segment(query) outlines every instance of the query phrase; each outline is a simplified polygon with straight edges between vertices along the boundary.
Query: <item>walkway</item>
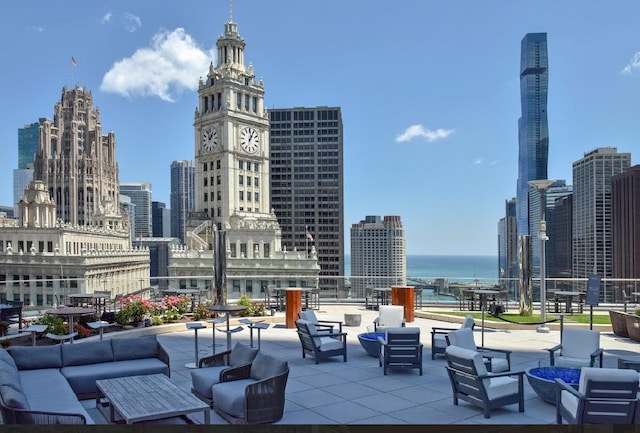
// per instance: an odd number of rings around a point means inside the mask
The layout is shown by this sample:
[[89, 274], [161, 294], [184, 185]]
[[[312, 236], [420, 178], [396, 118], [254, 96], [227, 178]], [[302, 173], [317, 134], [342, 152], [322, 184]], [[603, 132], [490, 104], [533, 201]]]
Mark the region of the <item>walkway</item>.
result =
[[[516, 404], [493, 410], [489, 419], [485, 419], [480, 409], [463, 401], [457, 407], [452, 404], [451, 389], [445, 368], [446, 362], [442, 357], [431, 361], [430, 332], [432, 326], [459, 326], [429, 319], [419, 318], [407, 325], [421, 327], [421, 338], [424, 345], [424, 374], [420, 377], [416, 370], [393, 370], [384, 376], [376, 358], [369, 357], [359, 345], [357, 334], [366, 330], [378, 313], [356, 305], [326, 305], [317, 314], [320, 319], [343, 320], [345, 312], [363, 314], [360, 327], [343, 327], [348, 334], [348, 360], [345, 364], [340, 357], [322, 361], [317, 366], [312, 358], [302, 359], [300, 342], [294, 329], [272, 327], [262, 331], [261, 351], [288, 361], [290, 370], [286, 391], [285, 415], [277, 424], [555, 424], [555, 407], [543, 402], [534, 392], [525, 378], [525, 413], [519, 413]], [[538, 361], [549, 359], [545, 349], [559, 343], [559, 331], [552, 331], [548, 334], [537, 333], [534, 326], [532, 330], [485, 330], [485, 346], [512, 350], [512, 370], [522, 370], [538, 366]], [[190, 390], [191, 384], [190, 370], [184, 366], [194, 359], [194, 335], [192, 331], [179, 331], [157, 335], [159, 340], [166, 348], [171, 358], [171, 379], [186, 390]], [[638, 355], [640, 344], [605, 331], [601, 335], [601, 345], [605, 350], [604, 367], [616, 367], [618, 355]], [[199, 332], [200, 357], [211, 353], [211, 327]], [[95, 409], [95, 401], [83, 402], [98, 424], [104, 421]], [[246, 329], [233, 335], [233, 339], [248, 344], [250, 332]], [[211, 414], [212, 423], [227, 424], [213, 410]], [[480, 326], [476, 324], [476, 343], [481, 343]], [[224, 343], [223, 333], [217, 333], [217, 344]], [[221, 344], [216, 351], [225, 349]]]

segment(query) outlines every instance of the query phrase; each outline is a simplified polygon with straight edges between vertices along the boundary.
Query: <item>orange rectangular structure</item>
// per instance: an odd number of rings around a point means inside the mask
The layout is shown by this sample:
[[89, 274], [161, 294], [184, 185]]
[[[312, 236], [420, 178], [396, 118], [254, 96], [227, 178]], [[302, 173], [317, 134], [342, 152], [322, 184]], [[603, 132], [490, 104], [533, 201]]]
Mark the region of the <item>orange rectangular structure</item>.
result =
[[287, 328], [296, 328], [295, 322], [298, 318], [298, 313], [302, 312], [302, 307], [301, 300], [302, 290], [299, 288], [286, 288], [286, 324]]
[[404, 307], [404, 317], [407, 322], [414, 322], [414, 286], [392, 286], [391, 290], [392, 302], [393, 305], [399, 305]]

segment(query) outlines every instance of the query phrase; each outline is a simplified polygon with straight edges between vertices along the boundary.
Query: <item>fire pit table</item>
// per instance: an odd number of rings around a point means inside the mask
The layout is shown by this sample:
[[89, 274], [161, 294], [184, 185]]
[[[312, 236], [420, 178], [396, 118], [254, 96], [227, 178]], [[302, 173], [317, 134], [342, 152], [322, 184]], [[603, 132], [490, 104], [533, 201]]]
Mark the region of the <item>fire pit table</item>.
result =
[[362, 347], [370, 357], [379, 357], [380, 351], [380, 343], [377, 337], [385, 337], [385, 332], [368, 332], [364, 333], [358, 334], [358, 339]]
[[560, 379], [577, 389], [580, 377], [581, 369], [577, 368], [551, 367], [538, 367], [526, 371], [526, 375], [530, 385], [542, 400], [552, 405], [556, 405], [556, 387], [555, 378]]

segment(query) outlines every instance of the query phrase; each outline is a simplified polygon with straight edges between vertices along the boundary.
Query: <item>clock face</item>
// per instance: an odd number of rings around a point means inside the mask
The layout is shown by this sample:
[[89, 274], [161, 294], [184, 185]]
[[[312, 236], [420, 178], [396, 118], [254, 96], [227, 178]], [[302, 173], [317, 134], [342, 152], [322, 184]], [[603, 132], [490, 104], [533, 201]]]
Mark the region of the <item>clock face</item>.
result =
[[203, 148], [208, 151], [212, 151], [217, 146], [218, 142], [218, 133], [215, 127], [211, 126], [203, 129], [202, 142]]
[[254, 153], [258, 150], [259, 146], [259, 134], [256, 129], [247, 127], [242, 129], [240, 135], [240, 143], [242, 148], [248, 153]]

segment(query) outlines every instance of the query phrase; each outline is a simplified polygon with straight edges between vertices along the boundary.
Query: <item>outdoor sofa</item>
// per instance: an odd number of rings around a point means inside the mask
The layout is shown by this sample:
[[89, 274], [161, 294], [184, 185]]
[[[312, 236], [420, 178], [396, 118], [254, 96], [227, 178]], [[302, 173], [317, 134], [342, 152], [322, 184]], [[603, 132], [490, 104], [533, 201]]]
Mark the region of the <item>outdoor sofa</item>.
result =
[[170, 374], [168, 355], [154, 335], [136, 338], [116, 338], [103, 341], [45, 346], [15, 346], [8, 350], [0, 349], [0, 403], [4, 424], [72, 424], [93, 423], [80, 401], [96, 396], [96, 380], [147, 374]]

